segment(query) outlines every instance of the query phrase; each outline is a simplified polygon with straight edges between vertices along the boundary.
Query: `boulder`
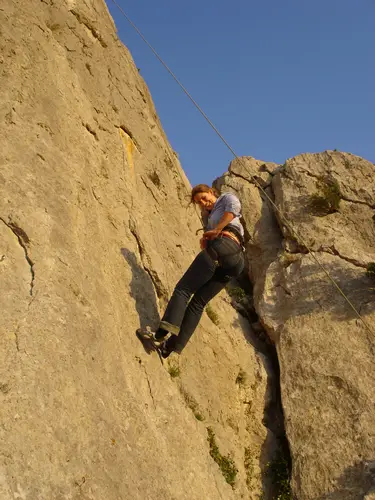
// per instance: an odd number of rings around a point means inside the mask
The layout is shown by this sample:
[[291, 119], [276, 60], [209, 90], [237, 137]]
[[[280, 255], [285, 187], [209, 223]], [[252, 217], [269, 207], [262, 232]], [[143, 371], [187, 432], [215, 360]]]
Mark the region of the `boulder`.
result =
[[[280, 367], [281, 393], [287, 438], [289, 442], [292, 461], [292, 487], [294, 495], [300, 500], [344, 498], [352, 500], [364, 498], [369, 473], [362, 472], [364, 463], [373, 461], [375, 454], [374, 400], [375, 386], [374, 366], [375, 356], [375, 304], [374, 285], [366, 274], [366, 266], [375, 260], [375, 227], [373, 223], [375, 191], [375, 168], [372, 163], [348, 153], [329, 151], [321, 153], [301, 155], [288, 160], [272, 177], [267, 197], [254, 186], [247, 174], [241, 176], [229, 172], [220, 182], [223, 190], [234, 189], [242, 200], [250, 250], [252, 241], [257, 242], [258, 255], [249, 251], [250, 276], [253, 282], [255, 306], [261, 322], [276, 346]], [[272, 226], [273, 238], [266, 240]]]

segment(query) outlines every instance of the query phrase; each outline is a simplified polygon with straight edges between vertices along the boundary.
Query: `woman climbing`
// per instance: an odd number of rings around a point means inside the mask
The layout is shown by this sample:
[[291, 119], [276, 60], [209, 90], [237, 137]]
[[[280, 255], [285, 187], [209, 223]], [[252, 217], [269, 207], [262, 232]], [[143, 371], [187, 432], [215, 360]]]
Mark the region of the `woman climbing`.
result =
[[[163, 358], [167, 358], [173, 351], [180, 354], [192, 335], [198, 324], [204, 309], [208, 302], [221, 291], [230, 280], [240, 275], [244, 267], [243, 242], [244, 231], [240, 219], [241, 205], [239, 200], [233, 193], [224, 193], [220, 195], [215, 189], [203, 184], [199, 184], [192, 189], [191, 202], [200, 205], [204, 229], [204, 234], [200, 241], [201, 251], [177, 284], [156, 332], [152, 332], [149, 327], [137, 330], [137, 334], [142, 338], [151, 340], [159, 350]], [[167, 339], [169, 333], [173, 334]]]

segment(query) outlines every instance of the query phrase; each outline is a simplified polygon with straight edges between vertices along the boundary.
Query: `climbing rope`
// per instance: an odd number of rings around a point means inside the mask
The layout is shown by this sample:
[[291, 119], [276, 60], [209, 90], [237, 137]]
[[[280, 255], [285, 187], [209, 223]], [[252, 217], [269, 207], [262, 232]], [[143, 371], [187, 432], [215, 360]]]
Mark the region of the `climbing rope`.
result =
[[[248, 172], [249, 175], [254, 183], [267, 199], [269, 203], [273, 206], [274, 210], [279, 214], [280, 218], [290, 233], [290, 235], [301, 242], [308, 252], [308, 254], [318, 265], [333, 285], [342, 296], [371, 335], [375, 337], [375, 334], [354, 305], [344, 292], [339, 285], [326, 269], [306, 243], [302, 237], [293, 229], [284, 215], [257, 180], [255, 176]], [[189, 92], [172, 71], [154, 48], [147, 40], [142, 33], [120, 6], [116, 0], [111, 0], [134, 29], [150, 49], [187, 96], [218, 136], [233, 155], [237, 159], [246, 167], [241, 157], [239, 157], [217, 128], [199, 105], [194, 99]], [[370, 340], [370, 344], [372, 348], [372, 343]]]

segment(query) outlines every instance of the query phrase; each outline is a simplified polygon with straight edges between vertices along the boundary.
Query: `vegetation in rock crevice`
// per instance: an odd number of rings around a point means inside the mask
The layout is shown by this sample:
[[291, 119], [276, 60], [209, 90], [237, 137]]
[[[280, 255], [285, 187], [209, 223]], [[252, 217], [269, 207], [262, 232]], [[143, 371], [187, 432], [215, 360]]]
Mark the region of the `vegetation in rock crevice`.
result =
[[274, 500], [293, 500], [292, 492], [290, 484], [292, 466], [290, 450], [285, 430], [284, 417], [281, 400], [280, 375], [280, 370], [279, 363], [275, 346], [269, 344], [268, 348], [269, 352], [269, 359], [272, 363], [274, 376], [273, 384], [272, 388], [273, 396], [265, 409], [264, 420], [264, 425], [272, 431], [276, 438], [276, 449], [263, 472], [264, 475], [271, 483], [270, 491]]
[[245, 385], [246, 381], [247, 378], [246, 373], [241, 367], [239, 371], [239, 372], [236, 378], [235, 383], [240, 386], [240, 387]]
[[209, 442], [210, 450], [210, 455], [218, 465], [227, 483], [231, 485], [233, 489], [234, 488], [236, 476], [238, 472], [238, 470], [231, 456], [230, 455], [224, 456], [221, 454], [217, 445], [215, 437], [215, 433], [211, 427], [207, 427], [207, 431], [208, 435], [207, 440]]
[[179, 377], [180, 375], [180, 370], [179, 366], [175, 365], [170, 365], [168, 368], [168, 372], [171, 377], [174, 378]]
[[336, 180], [329, 177], [320, 177], [317, 182], [316, 185], [318, 192], [311, 196], [309, 210], [312, 215], [319, 216], [325, 216], [339, 211], [342, 194], [339, 185]]
[[291, 467], [290, 458], [287, 457], [285, 451], [285, 446], [287, 446], [286, 440], [285, 438], [285, 443], [280, 443], [280, 447], [270, 463], [267, 464], [267, 472], [275, 489], [274, 494], [275, 500], [293, 500], [292, 492], [290, 484], [290, 473]]
[[[254, 307], [252, 291], [252, 285], [247, 274], [244, 273], [227, 291], [231, 297], [236, 296], [231, 302], [233, 307], [243, 316], [249, 320], [256, 338], [256, 349], [266, 357], [272, 366], [272, 375], [268, 382], [271, 395], [264, 410], [263, 424], [272, 432], [276, 439], [274, 451], [268, 458], [268, 464], [264, 467], [262, 472], [264, 480], [265, 498], [272, 498], [276, 500], [292, 500], [292, 494], [290, 485], [291, 467], [291, 457], [288, 443], [285, 432], [284, 418], [281, 401], [280, 370], [276, 348], [266, 332], [262, 327]], [[251, 488], [253, 465], [250, 448], [245, 448], [244, 461], [244, 466], [246, 474], [246, 481], [248, 488]], [[236, 383], [240, 388], [246, 381], [246, 374], [240, 369], [236, 379]], [[232, 294], [231, 289], [237, 290], [239, 288], [245, 292]]]
[[374, 279], [375, 281], [375, 262], [371, 262], [367, 264], [366, 271], [366, 275], [370, 278]]
[[180, 387], [180, 391], [184, 399], [186, 404], [190, 409], [193, 413], [195, 417], [198, 421], [204, 421], [204, 416], [197, 402], [193, 396], [182, 387]]
[[228, 285], [227, 290], [229, 296], [238, 302], [245, 298], [246, 297], [246, 293], [244, 289], [242, 287], [238, 286], [230, 287]]
[[220, 323], [218, 314], [215, 312], [211, 304], [208, 304], [205, 309], [205, 311], [210, 320], [217, 326], [220, 324], [218, 323]]
[[244, 451], [244, 467], [246, 475], [246, 484], [249, 489], [250, 489], [252, 485], [252, 481], [254, 470], [253, 459], [250, 448], [248, 446]]

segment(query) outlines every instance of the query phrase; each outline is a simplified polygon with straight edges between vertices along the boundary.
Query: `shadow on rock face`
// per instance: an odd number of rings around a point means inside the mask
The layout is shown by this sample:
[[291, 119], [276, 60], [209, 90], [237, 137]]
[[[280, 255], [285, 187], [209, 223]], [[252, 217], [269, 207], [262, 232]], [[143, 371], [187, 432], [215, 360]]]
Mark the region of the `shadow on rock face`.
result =
[[[138, 262], [134, 253], [125, 248], [121, 248], [121, 253], [132, 271], [132, 279], [130, 285], [130, 295], [134, 300], [137, 313], [139, 317], [140, 327], [143, 328], [149, 326], [153, 329], [158, 327], [160, 320], [156, 295], [154, 289], [153, 283], [149, 275]], [[141, 341], [147, 353], [149, 353], [154, 350], [151, 342]]]
[[318, 497], [314, 500], [359, 500], [375, 498], [375, 460], [363, 460], [362, 462], [358, 462], [347, 468], [340, 478], [338, 480], [336, 490]]
[[274, 474], [271, 474], [270, 465], [279, 462], [281, 456], [284, 461], [283, 470], [277, 473], [284, 472], [287, 478], [291, 470], [291, 460], [289, 446], [285, 432], [283, 412], [281, 403], [280, 380], [280, 371], [278, 359], [275, 346], [268, 338], [265, 332], [261, 335], [253, 331], [249, 326], [249, 321], [255, 318], [247, 317], [249, 318], [242, 317], [240, 313], [238, 317], [233, 323], [233, 326], [241, 329], [244, 334], [246, 340], [254, 349], [259, 355], [259, 362], [263, 364], [264, 368], [267, 373], [267, 382], [266, 397], [262, 422], [267, 431], [267, 436], [262, 446], [259, 461], [262, 476], [263, 500], [270, 500], [276, 498], [283, 498], [278, 490], [278, 485], [274, 484], [276, 478]]

